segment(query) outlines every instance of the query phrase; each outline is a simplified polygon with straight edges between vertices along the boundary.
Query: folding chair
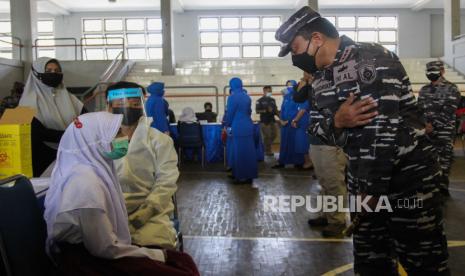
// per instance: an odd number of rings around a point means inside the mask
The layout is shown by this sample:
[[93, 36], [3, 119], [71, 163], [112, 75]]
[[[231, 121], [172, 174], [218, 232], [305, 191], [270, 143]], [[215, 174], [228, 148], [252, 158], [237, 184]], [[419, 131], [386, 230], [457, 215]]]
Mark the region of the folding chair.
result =
[[46, 232], [46, 224], [43, 218], [43, 209], [40, 207], [30, 181], [24, 175], [17, 175], [6, 179], [0, 180], [0, 251], [3, 269], [5, 274], [9, 276], [16, 275], [55, 275], [55, 270], [51, 261], [46, 254], [45, 250]]
[[180, 230], [180, 223], [178, 214], [177, 201], [176, 195], [175, 193], [172, 197], [172, 200], [174, 207], [173, 215], [171, 219], [173, 223], [174, 227], [176, 231], [176, 240], [177, 240], [176, 244], [176, 248], [181, 252], [185, 251], [184, 250], [183, 245], [183, 236], [181, 231]]

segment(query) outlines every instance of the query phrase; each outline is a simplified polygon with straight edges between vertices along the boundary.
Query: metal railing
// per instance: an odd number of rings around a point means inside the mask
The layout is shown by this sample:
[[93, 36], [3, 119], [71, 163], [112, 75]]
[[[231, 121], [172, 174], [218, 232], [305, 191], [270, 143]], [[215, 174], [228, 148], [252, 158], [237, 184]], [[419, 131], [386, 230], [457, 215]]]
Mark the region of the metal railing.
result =
[[[35, 50], [35, 56], [37, 60], [38, 56], [39, 58], [38, 53], [39, 48], [47, 48], [66, 47], [74, 47], [74, 59], [77, 60], [77, 50], [78, 46], [76, 38], [70, 38], [39, 38], [35, 39], [34, 45], [32, 46]], [[39, 41], [71, 41], [75, 43], [71, 44], [57, 44], [53, 43], [52, 45], [39, 45]]]
[[[279, 87], [285, 88], [286, 86], [283, 84], [250, 84], [248, 85], [243, 85], [244, 88], [250, 87], [253, 88], [263, 88], [264, 86]], [[230, 87], [231, 86], [227, 85], [223, 87], [223, 95], [224, 105], [226, 106], [227, 91]], [[253, 96], [259, 96], [254, 94]]]
[[[216, 108], [216, 113], [219, 114], [219, 90], [217, 86], [211, 85], [187, 85], [185, 86], [165, 86], [165, 90], [168, 89], [213, 89], [215, 94], [214, 93]], [[207, 93], [203, 94], [199, 93], [194, 93], [196, 94], [185, 94], [169, 95], [165, 94], [165, 98], [181, 98], [186, 97], [184, 98], [195, 97], [208, 97], [213, 95]]]
[[[81, 37], [78, 44], [77, 38], [69, 37], [41, 38], [37, 38], [32, 46], [35, 50], [35, 57], [38, 58], [38, 52], [40, 48], [57, 48], [74, 47], [74, 60], [85, 60], [84, 57], [86, 56], [85, 49], [92, 49], [92, 47], [104, 47], [121, 48], [122, 55], [121, 59], [125, 60], [125, 54], [126, 48], [125, 39], [122, 37], [112, 37], [110, 38], [102, 36], [102, 37]], [[88, 43], [87, 40], [97, 40], [105, 42], [103, 43]], [[60, 44], [54, 43], [57, 41], [72, 41], [68, 44]], [[121, 43], [108, 43], [108, 40], [121, 40]], [[39, 43], [43, 41], [53, 41], [53, 43], [46, 43], [48, 44]], [[78, 56], [78, 52], [80, 53], [80, 57]], [[20, 42], [21, 47], [23, 47], [21, 44]]]
[[[18, 47], [19, 49], [19, 60], [22, 61], [22, 48], [24, 48], [24, 46], [21, 39], [15, 36], [13, 36], [10, 34], [0, 33], [0, 42], [3, 43], [10, 44], [12, 49], [12, 53], [14, 51], [14, 47]], [[6, 37], [11, 37], [12, 41], [2, 40], [4, 39], [1, 39]], [[15, 41], [16, 39], [17, 43], [13, 42], [14, 39]]]

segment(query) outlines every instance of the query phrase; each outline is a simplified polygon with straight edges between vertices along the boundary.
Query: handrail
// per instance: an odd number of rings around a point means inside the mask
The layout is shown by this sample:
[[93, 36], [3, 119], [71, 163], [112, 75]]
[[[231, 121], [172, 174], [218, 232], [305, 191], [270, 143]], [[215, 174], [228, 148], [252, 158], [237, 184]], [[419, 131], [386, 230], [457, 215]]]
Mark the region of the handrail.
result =
[[[108, 74], [108, 77], [112, 75], [116, 69], [119, 65], [124, 56], [124, 50], [122, 51], [120, 51], [117, 56], [113, 59], [111, 63], [100, 77], [98, 82], [107, 81], [109, 80], [106, 80]], [[119, 59], [120, 56], [122, 56], [122, 59]], [[118, 66], [116, 66], [114, 65], [118, 63]]]
[[[195, 89], [201, 88], [205, 88], [214, 89], [215, 93], [216, 112], [218, 115], [219, 111], [219, 90], [217, 86], [211, 85], [188, 85], [184, 86], [165, 86], [165, 89], [182, 89], [197, 88]], [[171, 95], [169, 96], [165, 94], [165, 97], [170, 97], [175, 95]], [[198, 94], [197, 94], [193, 96], [198, 96]], [[205, 96], [209, 96], [211, 95], [207, 95]], [[186, 97], [188, 97], [187, 94]]]
[[[285, 85], [283, 84], [252, 84], [250, 85], [243, 85], [243, 87], [262, 87], [266, 86], [277, 87], [285, 87]], [[226, 96], [227, 98], [226, 92], [229, 87], [231, 86], [227, 85], [223, 87], [223, 97], [225, 108], [226, 110]]]
[[461, 34], [456, 36], [455, 35], [454, 40], [457, 40], [465, 37], [465, 34]]
[[[67, 47], [74, 46], [75, 51], [74, 52], [75, 56], [75, 60], [77, 60], [77, 48], [78, 46], [76, 38], [70, 37], [57, 37], [59, 38], [53, 37], [55, 38], [39, 38], [35, 39], [34, 44], [33, 46], [32, 44], [32, 48], [35, 48], [35, 55], [37, 59], [38, 57], [38, 48], [57, 47]], [[38, 45], [38, 41], [45, 41], [43, 40], [60, 41], [70, 40], [74, 42], [74, 44], [56, 45]]]

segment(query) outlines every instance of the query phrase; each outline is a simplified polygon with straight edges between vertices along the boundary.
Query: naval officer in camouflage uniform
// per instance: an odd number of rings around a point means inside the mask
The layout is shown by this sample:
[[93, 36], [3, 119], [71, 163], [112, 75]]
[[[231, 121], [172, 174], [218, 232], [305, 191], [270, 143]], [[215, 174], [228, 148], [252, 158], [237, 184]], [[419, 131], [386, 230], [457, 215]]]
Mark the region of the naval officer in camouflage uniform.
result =
[[460, 102], [460, 93], [456, 85], [448, 81], [444, 77], [444, 65], [442, 61], [431, 61], [426, 66], [426, 76], [432, 82], [424, 86], [420, 91], [418, 101], [420, 108], [422, 108], [426, 121], [426, 132], [434, 147], [439, 157], [439, 161], [442, 172], [442, 176], [440, 184], [441, 192], [448, 197], [449, 174], [454, 155], [453, 148], [453, 144], [456, 132], [455, 126], [456, 122], [456, 117], [455, 113]]
[[[369, 202], [370, 206], [376, 205], [379, 196], [388, 196], [394, 212], [360, 213], [360, 223], [354, 233], [354, 269], [357, 275], [397, 275], [396, 258], [403, 266], [409, 275], [449, 275], [447, 246], [440, 206], [438, 183], [440, 174], [438, 163], [430, 143], [425, 137], [424, 121], [411, 88], [408, 76], [396, 55], [377, 44], [359, 44], [344, 36], [340, 37], [334, 26], [309, 7], [304, 7], [289, 18], [276, 32], [276, 39], [284, 43], [279, 55], [284, 56], [291, 52], [293, 65], [315, 75], [313, 105], [320, 115], [312, 119], [311, 132], [328, 144], [342, 147], [349, 160], [347, 177], [349, 193], [364, 197], [373, 196]], [[410, 208], [402, 208], [404, 202], [409, 202]], [[412, 204], [422, 199], [422, 206]]]

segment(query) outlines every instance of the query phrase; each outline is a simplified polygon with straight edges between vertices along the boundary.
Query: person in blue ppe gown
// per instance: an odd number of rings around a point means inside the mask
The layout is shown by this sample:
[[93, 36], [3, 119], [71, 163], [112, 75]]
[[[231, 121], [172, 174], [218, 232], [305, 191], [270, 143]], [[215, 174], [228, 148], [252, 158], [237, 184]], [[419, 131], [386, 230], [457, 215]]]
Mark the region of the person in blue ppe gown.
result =
[[168, 109], [168, 105], [164, 97], [165, 90], [164, 89], [164, 83], [160, 82], [154, 82], [147, 87], [148, 92], [150, 93], [150, 97], [148, 99], [146, 103], [146, 111], [147, 117], [152, 117], [153, 119], [151, 126], [166, 134], [169, 134], [169, 123], [167, 118], [169, 115]]
[[296, 128], [295, 141], [295, 152], [298, 154], [304, 154], [304, 160], [303, 169], [310, 169], [313, 167], [309, 157], [310, 141], [309, 136], [307, 130], [310, 124], [310, 118], [309, 116], [310, 106], [308, 101], [301, 103], [297, 103], [298, 112], [295, 118], [291, 122], [291, 127]]
[[[231, 163], [230, 165], [232, 169], [232, 176], [235, 180], [235, 183], [252, 183], [253, 179], [257, 178], [258, 170], [257, 159], [255, 155], [254, 127], [251, 117], [251, 99], [243, 88], [241, 79], [237, 78], [232, 78], [229, 84], [231, 88], [231, 94], [228, 98], [227, 103], [227, 111], [225, 115], [225, 126], [231, 128], [230, 133], [232, 137], [231, 145], [232, 157], [228, 158]], [[254, 153], [252, 157], [250, 153]]]
[[279, 157], [278, 164], [271, 168], [283, 168], [287, 165], [291, 164], [299, 168], [304, 164], [304, 153], [297, 153], [296, 150], [295, 144], [297, 128], [292, 127], [291, 123], [293, 119], [297, 116], [298, 112], [298, 105], [293, 99], [293, 95], [295, 92], [296, 81], [292, 80], [288, 80], [286, 84], [286, 88], [282, 90], [283, 96], [283, 101], [281, 107], [281, 111], [280, 115], [281, 121], [281, 134], [280, 153]]

